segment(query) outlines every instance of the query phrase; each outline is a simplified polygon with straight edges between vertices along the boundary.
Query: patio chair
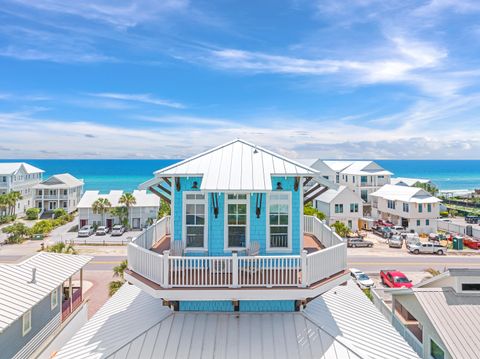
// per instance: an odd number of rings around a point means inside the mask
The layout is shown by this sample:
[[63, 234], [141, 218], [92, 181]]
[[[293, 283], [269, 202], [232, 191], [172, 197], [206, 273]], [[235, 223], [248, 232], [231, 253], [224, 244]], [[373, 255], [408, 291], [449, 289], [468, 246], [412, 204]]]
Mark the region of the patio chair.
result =
[[249, 248], [247, 248], [246, 253], [247, 256], [258, 256], [260, 252], [260, 245], [258, 241], [252, 241]]

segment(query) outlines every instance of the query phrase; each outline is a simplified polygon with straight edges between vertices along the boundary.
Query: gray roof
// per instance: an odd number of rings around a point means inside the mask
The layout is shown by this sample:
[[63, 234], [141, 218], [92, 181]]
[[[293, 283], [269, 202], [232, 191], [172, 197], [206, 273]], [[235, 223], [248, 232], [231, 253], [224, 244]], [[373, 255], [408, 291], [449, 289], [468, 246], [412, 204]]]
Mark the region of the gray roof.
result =
[[60, 351], [56, 358], [256, 358], [321, 358], [344, 359], [373, 358], [418, 358], [411, 348], [379, 312], [354, 283], [350, 282], [346, 285], [337, 287], [309, 303], [306, 310], [302, 312], [256, 313], [174, 312], [163, 306], [161, 299], [155, 299], [133, 285], [124, 285]]
[[429, 289], [419, 288], [414, 288], [413, 292], [449, 352], [453, 358], [480, 358], [480, 342], [477, 337], [480, 332], [480, 295], [476, 294], [465, 294], [457, 293], [451, 288], [433, 288]]
[[[0, 264], [0, 333], [11, 324], [44, 298], [67, 279], [78, 271], [90, 261], [92, 257], [80, 255], [62, 254], [41, 252], [18, 264]], [[32, 268], [36, 268], [36, 281], [32, 284]]]
[[78, 179], [67, 172], [62, 174], [57, 174], [50, 177], [34, 187], [35, 188], [40, 189], [44, 188], [46, 189], [59, 188], [63, 188], [67, 187], [69, 188], [74, 187], [83, 186], [84, 184], [83, 180]]

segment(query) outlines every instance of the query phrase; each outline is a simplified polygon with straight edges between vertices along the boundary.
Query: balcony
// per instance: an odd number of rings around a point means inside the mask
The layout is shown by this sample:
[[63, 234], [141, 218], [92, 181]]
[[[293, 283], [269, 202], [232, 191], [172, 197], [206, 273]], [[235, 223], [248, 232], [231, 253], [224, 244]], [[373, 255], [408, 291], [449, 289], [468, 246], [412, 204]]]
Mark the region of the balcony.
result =
[[[165, 217], [144, 231], [128, 245], [128, 260], [129, 268], [125, 274], [126, 279], [145, 290], [153, 296], [170, 300], [200, 300], [204, 299], [217, 300], [262, 299], [305, 299], [312, 298], [344, 282], [349, 278], [346, 269], [346, 243], [323, 222], [314, 217], [304, 216], [304, 247], [300, 255], [276, 255], [250, 256], [235, 252], [230, 256], [189, 256], [171, 255], [170, 240], [170, 217]], [[281, 242], [283, 239], [280, 235], [275, 241]]]

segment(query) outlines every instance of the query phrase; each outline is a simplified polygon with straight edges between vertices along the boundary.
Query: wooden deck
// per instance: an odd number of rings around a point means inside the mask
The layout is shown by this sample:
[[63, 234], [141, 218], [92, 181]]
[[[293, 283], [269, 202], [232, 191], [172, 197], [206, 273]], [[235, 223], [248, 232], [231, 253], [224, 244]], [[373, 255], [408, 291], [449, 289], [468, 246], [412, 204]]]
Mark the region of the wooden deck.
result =
[[[308, 254], [313, 253], [322, 249], [324, 249], [324, 247], [318, 239], [314, 236], [309, 234], [304, 234], [304, 248]], [[168, 235], [159, 240], [151, 250], [157, 253], [163, 254], [164, 250], [170, 250], [170, 235]]]

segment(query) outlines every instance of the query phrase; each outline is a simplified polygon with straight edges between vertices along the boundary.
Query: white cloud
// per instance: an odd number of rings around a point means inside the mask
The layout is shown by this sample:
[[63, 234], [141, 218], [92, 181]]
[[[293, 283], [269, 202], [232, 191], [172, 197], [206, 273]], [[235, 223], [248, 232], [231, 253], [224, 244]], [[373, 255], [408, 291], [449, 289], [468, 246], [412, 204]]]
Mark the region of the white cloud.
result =
[[150, 94], [137, 94], [115, 93], [92, 93], [91, 96], [116, 100], [127, 101], [141, 102], [141, 103], [157, 105], [158, 106], [163, 106], [172, 108], [181, 109], [186, 108], [183, 104], [169, 100], [157, 98]]

